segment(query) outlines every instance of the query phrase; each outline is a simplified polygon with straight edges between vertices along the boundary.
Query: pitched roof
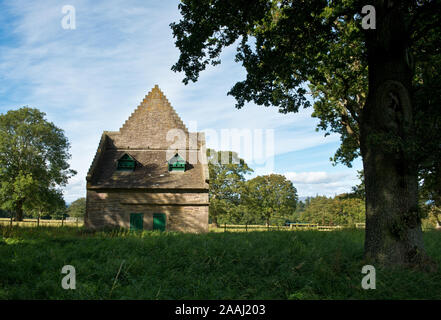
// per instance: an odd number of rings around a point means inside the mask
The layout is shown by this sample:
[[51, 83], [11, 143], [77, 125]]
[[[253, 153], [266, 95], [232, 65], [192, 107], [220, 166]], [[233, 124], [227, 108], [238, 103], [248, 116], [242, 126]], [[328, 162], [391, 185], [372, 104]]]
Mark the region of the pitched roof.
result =
[[[166, 151], [150, 150], [127, 151], [111, 149], [105, 151], [94, 177], [91, 187], [104, 188], [134, 188], [173, 189], [177, 188], [190, 189], [203, 189], [208, 188], [204, 180], [203, 165], [199, 163], [192, 165], [187, 165], [186, 172], [168, 172], [168, 162], [166, 159]], [[129, 154], [137, 163], [136, 167], [134, 171], [117, 171], [117, 162], [125, 153]], [[199, 151], [187, 151], [186, 157], [189, 157], [188, 153], [196, 153]]]
[[[99, 144], [98, 149], [87, 175], [87, 188], [127, 188], [208, 189], [208, 168], [205, 147], [205, 137], [203, 133], [190, 133], [158, 87], [155, 86], [120, 129], [116, 132], [104, 131]], [[168, 162], [176, 153], [179, 148], [179, 155], [191, 163], [185, 172], [173, 173], [168, 172]], [[125, 153], [136, 159], [137, 165], [134, 171], [117, 171], [117, 162]], [[176, 134], [186, 138], [186, 144], [176, 147]]]

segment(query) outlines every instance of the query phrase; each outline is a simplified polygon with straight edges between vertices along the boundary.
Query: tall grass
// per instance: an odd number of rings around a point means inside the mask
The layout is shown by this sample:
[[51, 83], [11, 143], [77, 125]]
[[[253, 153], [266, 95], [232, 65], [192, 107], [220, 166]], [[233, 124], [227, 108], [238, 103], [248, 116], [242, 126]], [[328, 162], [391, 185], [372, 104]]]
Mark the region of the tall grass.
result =
[[[363, 259], [363, 230], [347, 230], [328, 232], [309, 231], [295, 232], [276, 231], [239, 233], [229, 232], [201, 234], [189, 234], [147, 231], [136, 233], [124, 230], [93, 232], [81, 228], [69, 227], [58, 228], [48, 227], [32, 228], [0, 227], [0, 299], [7, 299], [441, 299], [441, 272], [427, 273], [404, 269], [377, 269], [377, 290], [363, 290], [361, 286]], [[441, 265], [441, 233], [428, 232], [424, 233], [428, 253]], [[64, 290], [61, 286], [61, 268], [68, 264], [76, 267], [76, 290]]]

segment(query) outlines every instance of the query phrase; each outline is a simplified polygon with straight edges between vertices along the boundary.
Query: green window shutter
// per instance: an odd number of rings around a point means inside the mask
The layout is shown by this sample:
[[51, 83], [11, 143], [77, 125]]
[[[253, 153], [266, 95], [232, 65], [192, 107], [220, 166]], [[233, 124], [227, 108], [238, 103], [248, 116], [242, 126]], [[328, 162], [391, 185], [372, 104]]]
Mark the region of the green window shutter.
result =
[[168, 166], [169, 171], [174, 172], [185, 172], [186, 166], [186, 161], [181, 157], [177, 154], [170, 160], [169, 159]]
[[157, 230], [164, 231], [166, 230], [166, 215], [162, 213], [155, 213], [153, 216], [153, 230]]
[[134, 159], [130, 156], [127, 154], [123, 155], [118, 161], [117, 170], [124, 171], [134, 171], [135, 167], [136, 164]]
[[137, 230], [143, 230], [143, 214], [141, 213], [131, 213], [130, 216], [130, 230], [136, 231]]

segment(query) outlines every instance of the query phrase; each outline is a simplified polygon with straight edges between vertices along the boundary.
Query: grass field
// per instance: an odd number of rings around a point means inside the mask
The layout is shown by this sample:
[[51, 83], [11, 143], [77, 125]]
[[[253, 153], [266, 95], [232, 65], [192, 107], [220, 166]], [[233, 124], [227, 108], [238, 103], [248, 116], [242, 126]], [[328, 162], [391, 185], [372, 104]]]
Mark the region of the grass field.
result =
[[[112, 231], [95, 233], [71, 226], [59, 228], [51, 227], [29, 228], [0, 226], [0, 299], [441, 299], [441, 272], [427, 274], [418, 271], [398, 269], [377, 269], [377, 290], [365, 290], [361, 289], [363, 242], [363, 230], [345, 230], [329, 232], [309, 231], [225, 232], [212, 232], [202, 235], [174, 233]], [[430, 255], [441, 265], [441, 232], [425, 232], [426, 247]], [[61, 286], [61, 268], [68, 264], [76, 267], [76, 290], [64, 290]]]

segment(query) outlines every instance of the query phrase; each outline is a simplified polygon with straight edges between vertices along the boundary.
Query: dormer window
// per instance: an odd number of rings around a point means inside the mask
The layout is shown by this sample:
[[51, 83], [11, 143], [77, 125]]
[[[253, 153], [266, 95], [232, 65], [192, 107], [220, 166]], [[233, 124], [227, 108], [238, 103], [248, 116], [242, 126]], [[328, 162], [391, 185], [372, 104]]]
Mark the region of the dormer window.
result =
[[134, 171], [136, 163], [134, 159], [129, 155], [128, 154], [124, 154], [118, 161], [117, 170], [122, 171]]
[[168, 168], [169, 172], [185, 172], [186, 166], [186, 161], [178, 154], [175, 155], [175, 156], [168, 161]]

